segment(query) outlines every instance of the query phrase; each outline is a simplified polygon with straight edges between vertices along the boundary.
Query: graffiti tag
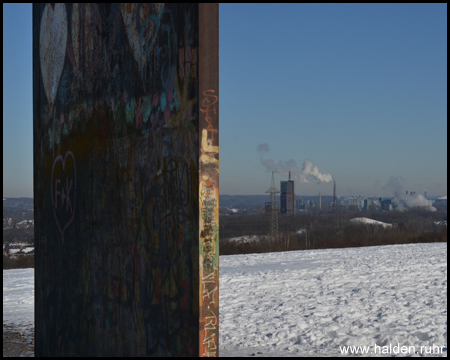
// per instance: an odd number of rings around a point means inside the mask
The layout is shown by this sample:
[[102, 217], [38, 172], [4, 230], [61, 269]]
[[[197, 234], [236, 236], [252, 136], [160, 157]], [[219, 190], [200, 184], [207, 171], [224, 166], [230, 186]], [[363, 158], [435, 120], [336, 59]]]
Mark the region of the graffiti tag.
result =
[[74, 156], [71, 151], [67, 151], [64, 158], [60, 155], [57, 156], [53, 162], [51, 178], [51, 193], [53, 214], [58, 228], [61, 234], [62, 239], [62, 243], [64, 243], [64, 233], [66, 229], [73, 221], [75, 212], [76, 186], [76, 165]]
[[212, 113], [216, 115], [217, 115], [216, 108], [215, 104], [218, 102], [218, 97], [213, 89], [212, 89], [202, 92], [205, 97], [202, 102], [203, 109], [200, 109], [201, 112], [205, 114], [205, 119], [208, 124], [207, 131], [217, 132], [218, 130], [219, 129], [214, 129], [212, 123], [212, 117], [209, 115]]
[[[214, 313], [213, 308], [215, 304], [215, 294], [218, 289], [215, 275], [214, 271], [208, 275], [202, 277], [202, 286], [203, 290], [202, 293], [203, 303], [206, 308], [205, 324], [203, 328], [204, 332], [204, 335], [202, 343], [206, 348], [202, 356], [211, 357], [215, 357], [217, 348], [216, 339], [217, 332], [218, 318], [216, 314]], [[216, 268], [213, 270], [217, 270]]]

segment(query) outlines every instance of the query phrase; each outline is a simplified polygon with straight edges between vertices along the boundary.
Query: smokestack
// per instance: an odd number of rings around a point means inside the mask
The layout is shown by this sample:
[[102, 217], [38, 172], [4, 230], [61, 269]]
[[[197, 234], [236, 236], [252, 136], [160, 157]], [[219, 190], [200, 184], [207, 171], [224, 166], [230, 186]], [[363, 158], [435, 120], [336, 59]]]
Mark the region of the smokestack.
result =
[[289, 171], [289, 182], [291, 179], [291, 171]]
[[336, 198], [336, 181], [334, 181], [334, 190], [333, 197], [334, 201], [333, 199], [334, 203], [334, 210], [336, 210], [337, 203]]
[[408, 195], [408, 191], [406, 189], [406, 195]]
[[319, 209], [321, 209], [321, 194], [319, 191]]
[[358, 206], [358, 210], [361, 210], [361, 195], [359, 195]]
[[426, 199], [427, 195], [426, 191], [424, 191], [424, 192], [424, 196]]

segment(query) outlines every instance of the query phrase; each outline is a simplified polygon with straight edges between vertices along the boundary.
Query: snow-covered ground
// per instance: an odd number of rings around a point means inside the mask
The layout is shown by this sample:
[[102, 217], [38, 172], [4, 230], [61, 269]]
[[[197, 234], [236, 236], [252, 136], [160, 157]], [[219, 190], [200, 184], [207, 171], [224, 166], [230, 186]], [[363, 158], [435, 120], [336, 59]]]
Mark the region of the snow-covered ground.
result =
[[18, 329], [25, 333], [30, 334], [34, 325], [34, 269], [14, 269], [10, 270], [3, 270], [3, 323], [12, 324], [16, 325]]
[[[425, 352], [435, 351], [435, 355], [447, 356], [447, 243], [434, 243], [339, 249], [317, 250], [245, 255], [220, 256], [220, 356], [332, 356], [341, 356], [344, 346], [365, 346], [369, 356], [375, 351], [383, 356], [408, 355], [431, 356]], [[34, 283], [33, 269], [3, 271], [3, 321], [26, 327], [33, 323]]]
[[20, 249], [10, 249], [9, 252], [10, 255], [15, 254], [16, 254], [22, 251], [23, 254], [26, 254], [31, 252], [34, 251], [34, 247], [26, 247], [28, 248]]
[[[246, 236], [236, 237], [221, 239], [221, 243], [222, 241], [239, 242], [243, 243], [250, 242], [258, 242], [258, 241], [267, 236], [255, 235], [248, 235]], [[306, 229], [301, 229], [290, 233], [293, 234], [301, 234], [306, 231], [304, 230]]]
[[220, 257], [220, 352], [222, 356], [242, 356], [254, 354], [261, 356], [341, 356], [340, 346], [370, 346], [367, 351], [389, 352], [385, 355], [395, 355], [396, 346], [413, 346], [418, 353], [431, 350], [420, 346], [444, 346], [447, 355], [447, 243], [435, 243], [303, 251], [263, 254], [224, 256]]
[[236, 237], [223, 239], [222, 241], [239, 242], [244, 242], [242, 243], [251, 242], [258, 242], [261, 238], [261, 236], [257, 235], [250, 235], [246, 236]]
[[374, 225], [379, 225], [384, 227], [384, 228], [393, 226], [392, 225], [392, 224], [379, 221], [363, 217], [357, 217], [359, 218], [354, 218], [350, 220], [350, 221], [354, 223], [358, 223]]

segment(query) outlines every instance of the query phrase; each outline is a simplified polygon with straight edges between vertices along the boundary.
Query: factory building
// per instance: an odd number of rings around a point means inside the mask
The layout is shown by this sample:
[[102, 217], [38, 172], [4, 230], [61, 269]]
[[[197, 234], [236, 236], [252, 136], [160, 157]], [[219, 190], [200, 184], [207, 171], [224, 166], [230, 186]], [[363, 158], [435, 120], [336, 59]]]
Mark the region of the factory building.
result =
[[364, 203], [363, 208], [366, 212], [367, 211], [369, 210], [370, 203], [371, 205], [371, 200], [369, 199], [364, 199]]
[[280, 195], [281, 203], [281, 211], [279, 212], [286, 214], [294, 214], [295, 197], [294, 186], [294, 182], [295, 181], [291, 180], [291, 175], [289, 171], [289, 180], [287, 181], [281, 181], [280, 183], [281, 197]]
[[301, 210], [305, 210], [306, 208], [304, 203], [303, 202], [302, 198], [300, 198], [296, 200], [296, 209]]
[[447, 202], [447, 197], [446, 195], [435, 199], [435, 203], [442, 204], [446, 204]]
[[382, 200], [380, 197], [381, 210], [386, 211], [391, 211], [393, 210], [393, 206], [392, 201], [391, 199], [386, 199]]

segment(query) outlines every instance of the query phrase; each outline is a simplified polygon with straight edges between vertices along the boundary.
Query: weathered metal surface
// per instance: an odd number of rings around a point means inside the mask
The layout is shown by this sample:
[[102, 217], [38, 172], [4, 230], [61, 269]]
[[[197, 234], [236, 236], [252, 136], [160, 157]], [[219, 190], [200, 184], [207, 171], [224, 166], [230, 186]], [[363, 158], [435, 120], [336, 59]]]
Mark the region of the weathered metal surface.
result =
[[[98, 355], [157, 356], [214, 355], [213, 340], [217, 345], [218, 319], [211, 322], [210, 316], [218, 314], [218, 263], [218, 105], [217, 101], [218, 83], [208, 84], [207, 60], [203, 59], [199, 39], [201, 6], [193, 4], [40, 4], [33, 7], [34, 163], [35, 232], [36, 250], [35, 277], [36, 355]], [[199, 86], [206, 79], [205, 90]]]
[[200, 67], [199, 84], [200, 100], [199, 127], [201, 132], [199, 181], [200, 189], [199, 195], [200, 211], [200, 291], [199, 295], [200, 301], [200, 356], [218, 356], [219, 320], [219, 154], [218, 119], [219, 111], [218, 92], [219, 88], [218, 75], [218, 4], [199, 4], [199, 41]]

